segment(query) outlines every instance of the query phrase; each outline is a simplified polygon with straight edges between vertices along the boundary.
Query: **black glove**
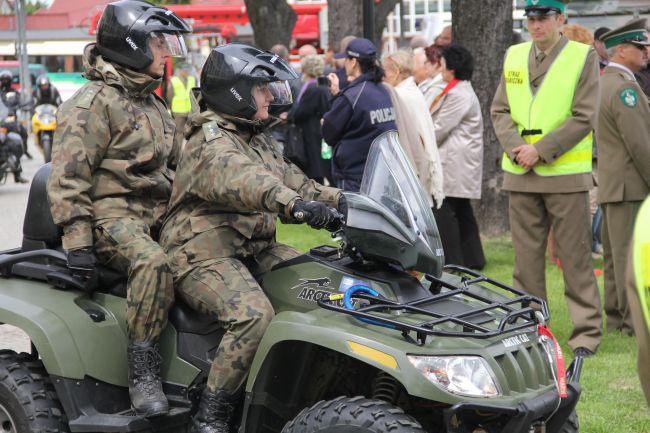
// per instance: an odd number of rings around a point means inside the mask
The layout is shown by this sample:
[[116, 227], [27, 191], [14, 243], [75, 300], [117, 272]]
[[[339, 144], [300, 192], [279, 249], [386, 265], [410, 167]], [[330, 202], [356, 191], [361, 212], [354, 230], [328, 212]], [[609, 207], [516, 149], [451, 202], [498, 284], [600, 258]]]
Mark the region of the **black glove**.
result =
[[84, 248], [76, 250], [70, 251], [67, 256], [68, 266], [73, 272], [77, 272], [87, 276], [91, 275], [95, 268], [97, 261], [97, 259], [91, 248]]
[[301, 222], [305, 222], [313, 228], [322, 228], [330, 224], [336, 217], [336, 210], [330, 208], [321, 202], [315, 201], [308, 201], [298, 200], [294, 203], [291, 211], [295, 219]]
[[347, 218], [348, 208], [347, 201], [344, 195], [342, 193], [339, 199], [337, 207], [339, 212], [346, 218]]

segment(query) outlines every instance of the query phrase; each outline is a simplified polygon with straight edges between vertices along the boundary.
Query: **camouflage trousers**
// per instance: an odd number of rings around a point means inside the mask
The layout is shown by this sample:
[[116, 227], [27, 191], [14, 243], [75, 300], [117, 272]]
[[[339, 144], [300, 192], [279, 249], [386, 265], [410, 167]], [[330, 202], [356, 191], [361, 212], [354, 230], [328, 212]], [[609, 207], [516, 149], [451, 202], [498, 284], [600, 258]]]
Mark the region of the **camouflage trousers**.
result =
[[253, 277], [253, 273], [260, 273], [268, 271], [276, 264], [299, 254], [295, 249], [274, 242], [257, 254], [250, 269], [237, 258], [218, 258], [191, 263], [192, 269], [188, 272], [184, 272], [181, 280], [176, 282], [177, 296], [199, 312], [217, 317], [224, 324], [226, 331], [215, 355], [208, 378], [207, 388], [212, 392], [221, 389], [233, 394], [243, 385], [262, 337], [274, 314], [273, 308], [261, 288]]
[[116, 218], [97, 221], [94, 228], [95, 252], [99, 260], [108, 267], [128, 275], [127, 290], [127, 332], [129, 340], [135, 342], [144, 342], [157, 341], [167, 320], [167, 312], [173, 301], [174, 296], [172, 276], [167, 257], [161, 246], [151, 238], [149, 226], [142, 221], [129, 218]]

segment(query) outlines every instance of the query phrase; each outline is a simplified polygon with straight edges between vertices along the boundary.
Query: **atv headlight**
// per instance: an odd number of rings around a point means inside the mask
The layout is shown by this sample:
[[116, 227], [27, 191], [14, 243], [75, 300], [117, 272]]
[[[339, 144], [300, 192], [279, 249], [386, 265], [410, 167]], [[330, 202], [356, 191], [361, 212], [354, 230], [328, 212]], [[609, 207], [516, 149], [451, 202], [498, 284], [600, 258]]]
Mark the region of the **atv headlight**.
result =
[[478, 356], [423, 356], [409, 355], [408, 359], [428, 380], [452, 393], [468, 396], [479, 397], [494, 397], [500, 394], [492, 373], [486, 361]]

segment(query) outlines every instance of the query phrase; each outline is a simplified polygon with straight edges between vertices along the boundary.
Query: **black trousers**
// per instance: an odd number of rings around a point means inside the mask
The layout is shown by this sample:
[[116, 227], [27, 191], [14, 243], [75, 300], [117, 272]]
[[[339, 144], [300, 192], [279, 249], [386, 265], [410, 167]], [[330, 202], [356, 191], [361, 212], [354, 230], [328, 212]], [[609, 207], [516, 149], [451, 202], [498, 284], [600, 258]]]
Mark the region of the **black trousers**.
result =
[[480, 238], [478, 226], [469, 199], [462, 198], [446, 197], [441, 208], [433, 210], [436, 221], [440, 234], [444, 250], [446, 264], [454, 264], [478, 270], [485, 266], [486, 262]]

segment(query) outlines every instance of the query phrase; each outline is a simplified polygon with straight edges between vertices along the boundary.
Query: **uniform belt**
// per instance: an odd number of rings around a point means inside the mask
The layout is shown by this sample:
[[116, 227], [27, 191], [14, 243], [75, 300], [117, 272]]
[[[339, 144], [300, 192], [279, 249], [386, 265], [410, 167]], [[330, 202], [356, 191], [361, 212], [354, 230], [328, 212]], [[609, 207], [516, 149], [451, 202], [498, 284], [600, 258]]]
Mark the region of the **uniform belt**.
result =
[[536, 135], [540, 135], [544, 132], [540, 129], [525, 129], [521, 131], [521, 135], [522, 137], [527, 136]]

